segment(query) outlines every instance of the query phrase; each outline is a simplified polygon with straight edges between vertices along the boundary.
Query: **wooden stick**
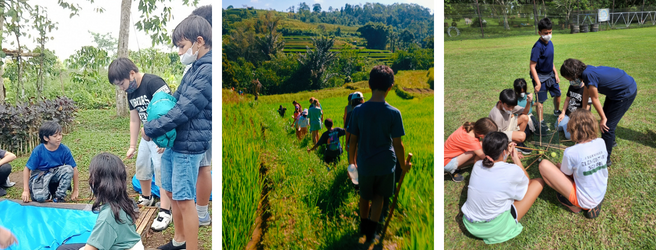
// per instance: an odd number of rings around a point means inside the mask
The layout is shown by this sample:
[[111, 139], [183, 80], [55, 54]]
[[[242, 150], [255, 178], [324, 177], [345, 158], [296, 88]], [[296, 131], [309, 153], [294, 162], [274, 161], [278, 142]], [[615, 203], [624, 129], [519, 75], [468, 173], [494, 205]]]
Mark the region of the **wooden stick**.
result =
[[[529, 167], [537, 161], [540, 157], [537, 157], [534, 161], [525, 168], [525, 170], [528, 170]], [[537, 155], [540, 156], [545, 155], [542, 153], [540, 154]]]
[[[390, 208], [389, 215], [386, 220], [386, 221], [382, 230], [382, 234], [380, 238], [380, 242], [378, 242], [382, 245], [386, 232], [392, 217], [393, 217], [393, 213], [395, 208], [398, 201], [398, 197], [404, 178], [406, 171], [402, 171], [401, 177], [400, 177], [393, 200], [392, 205]], [[406, 162], [410, 162], [413, 155], [412, 153], [408, 153], [408, 156]]]

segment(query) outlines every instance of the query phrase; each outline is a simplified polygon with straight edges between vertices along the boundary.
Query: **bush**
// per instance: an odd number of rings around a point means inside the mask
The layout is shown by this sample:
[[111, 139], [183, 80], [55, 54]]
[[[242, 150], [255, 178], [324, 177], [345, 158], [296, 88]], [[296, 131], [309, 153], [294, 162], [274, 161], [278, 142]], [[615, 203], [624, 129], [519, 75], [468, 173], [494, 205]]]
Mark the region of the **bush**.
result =
[[76, 114], [77, 108], [73, 100], [67, 97], [57, 97], [56, 99], [50, 100], [43, 100], [35, 104], [32, 98], [30, 103], [21, 103], [14, 106], [9, 105], [0, 105], [0, 148], [13, 152], [18, 155], [29, 153], [35, 147], [39, 144], [38, 131], [41, 125], [45, 121], [52, 120], [59, 123], [62, 127], [65, 133], [69, 132], [71, 128]]
[[352, 82], [354, 82], [365, 81], [369, 79], [369, 73], [367, 72], [357, 72], [352, 74]]
[[[472, 20], [471, 28], [472, 27], [479, 27], [481, 26], [481, 22], [480, 22], [478, 17], [477, 17]], [[482, 26], [485, 28], [487, 25], [486, 19], [485, 21], [483, 18], [482, 22]]]
[[427, 81], [430, 87], [430, 89], [433, 89], [434, 91], [434, 68], [430, 68], [428, 74], [427, 72], [428, 80], [429, 81]]

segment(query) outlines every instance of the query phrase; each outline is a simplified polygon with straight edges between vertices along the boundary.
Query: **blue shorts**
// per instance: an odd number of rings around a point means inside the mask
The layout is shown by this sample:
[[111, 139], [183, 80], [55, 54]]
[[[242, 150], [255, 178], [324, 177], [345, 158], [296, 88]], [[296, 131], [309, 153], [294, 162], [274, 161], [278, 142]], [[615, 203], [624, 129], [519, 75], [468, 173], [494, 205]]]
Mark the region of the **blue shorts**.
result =
[[204, 155], [205, 154], [185, 154], [176, 152], [169, 148], [167, 148], [162, 155], [161, 160], [161, 175], [162, 189], [172, 193], [172, 199], [177, 201], [186, 200], [194, 200], [196, 196], [196, 185], [200, 162]]
[[[554, 77], [553, 77], [543, 82], [541, 82], [541, 86], [540, 90], [537, 94], [539, 103], [544, 103], [547, 99], [547, 91], [549, 92], [552, 98], [555, 97], [560, 97], [561, 95], [561, 91], [559, 86], [556, 82]], [[532, 79], [533, 85], [534, 87], [536, 83], [534, 79]]]
[[211, 165], [212, 159], [212, 151], [211, 153], [212, 147], [211, 142], [210, 140], [210, 145], [206, 152], [204, 153], [200, 163], [200, 167], [206, 167]]

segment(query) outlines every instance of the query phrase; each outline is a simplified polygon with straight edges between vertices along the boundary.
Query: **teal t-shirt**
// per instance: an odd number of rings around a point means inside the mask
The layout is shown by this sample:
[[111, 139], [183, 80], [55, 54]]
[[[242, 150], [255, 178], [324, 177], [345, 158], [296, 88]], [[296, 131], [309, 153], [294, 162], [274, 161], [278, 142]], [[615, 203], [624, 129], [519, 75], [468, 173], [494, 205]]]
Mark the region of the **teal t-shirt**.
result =
[[[523, 112], [525, 107], [527, 103], [527, 96], [522, 97], [524, 98], [519, 97], [517, 101], [517, 104], [515, 110], [513, 110], [513, 113], [517, 114]], [[529, 110], [528, 114], [531, 114], [532, 112], [532, 108], [535, 99], [533, 99], [532, 98], [531, 103], [529, 106]], [[518, 112], [515, 112], [516, 111]]]
[[322, 122], [321, 119], [322, 111], [320, 107], [317, 107], [313, 106], [309, 108], [308, 113], [308, 117], [310, 122], [310, 126], [321, 126]]
[[108, 205], [103, 205], [98, 215], [98, 218], [89, 238], [87, 244], [102, 250], [105, 249], [111, 250], [126, 249], [132, 248], [134, 246], [141, 240], [140, 236], [136, 231], [136, 225], [128, 217], [124, 210], [120, 210], [119, 215], [120, 219], [125, 223], [117, 223], [110, 206]]

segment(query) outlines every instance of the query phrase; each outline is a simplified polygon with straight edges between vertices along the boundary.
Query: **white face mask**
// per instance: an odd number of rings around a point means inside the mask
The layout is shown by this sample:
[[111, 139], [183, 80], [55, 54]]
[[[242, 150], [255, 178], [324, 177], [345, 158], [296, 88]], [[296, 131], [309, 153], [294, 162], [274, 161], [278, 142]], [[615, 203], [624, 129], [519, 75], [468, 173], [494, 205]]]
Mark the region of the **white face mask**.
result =
[[521, 93], [520, 96], [521, 98], [525, 98], [526, 94], [525, 93]]
[[194, 53], [192, 53], [192, 49], [195, 44], [194, 42], [192, 45], [184, 54], [180, 56], [180, 60], [182, 64], [187, 65], [189, 65], [196, 61], [198, 56], [198, 51], [197, 51]]
[[545, 35], [541, 36], [543, 40], [546, 40], [544, 41], [549, 42], [551, 40], [552, 36], [552, 34], [548, 34], [550, 35]]
[[512, 110], [506, 110], [503, 106], [502, 109], [506, 114], [511, 115], [512, 115]]
[[507, 159], [509, 155], [505, 153], [505, 150], [503, 156], [504, 154], [503, 159], [504, 162], [508, 160]]

